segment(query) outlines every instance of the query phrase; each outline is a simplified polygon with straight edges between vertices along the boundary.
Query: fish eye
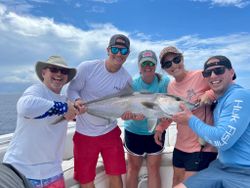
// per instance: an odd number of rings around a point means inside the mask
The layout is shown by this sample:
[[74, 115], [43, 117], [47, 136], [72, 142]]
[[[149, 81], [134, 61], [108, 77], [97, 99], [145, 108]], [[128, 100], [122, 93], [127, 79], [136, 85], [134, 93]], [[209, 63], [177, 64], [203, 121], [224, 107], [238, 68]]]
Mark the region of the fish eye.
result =
[[178, 97], [176, 97], [176, 101], [180, 101], [182, 100]]

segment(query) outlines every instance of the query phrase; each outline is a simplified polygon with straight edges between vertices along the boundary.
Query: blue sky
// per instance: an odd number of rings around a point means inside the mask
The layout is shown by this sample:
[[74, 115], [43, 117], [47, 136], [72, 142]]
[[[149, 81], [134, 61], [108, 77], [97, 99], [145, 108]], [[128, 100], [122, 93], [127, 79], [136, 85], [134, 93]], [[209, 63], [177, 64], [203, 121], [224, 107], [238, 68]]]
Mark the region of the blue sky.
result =
[[[34, 71], [34, 66], [37, 60], [45, 60], [51, 55], [61, 55], [72, 66], [77, 66], [81, 61], [106, 57], [106, 49], [109, 39], [113, 34], [122, 33], [129, 36], [131, 40], [131, 53], [125, 65], [126, 69], [134, 76], [138, 72], [137, 61], [137, 55], [141, 50], [152, 49], [158, 54], [164, 46], [175, 45], [184, 53], [186, 68], [190, 70], [201, 69], [205, 60], [212, 55], [225, 55], [232, 61], [234, 68], [237, 73], [237, 82], [245, 87], [250, 88], [250, 45], [250, 0], [80, 0], [0, 0], [0, 62], [1, 66], [0, 73], [0, 92], [19, 92], [32, 83], [38, 82]], [[158, 67], [160, 73], [165, 74], [162, 70]]]

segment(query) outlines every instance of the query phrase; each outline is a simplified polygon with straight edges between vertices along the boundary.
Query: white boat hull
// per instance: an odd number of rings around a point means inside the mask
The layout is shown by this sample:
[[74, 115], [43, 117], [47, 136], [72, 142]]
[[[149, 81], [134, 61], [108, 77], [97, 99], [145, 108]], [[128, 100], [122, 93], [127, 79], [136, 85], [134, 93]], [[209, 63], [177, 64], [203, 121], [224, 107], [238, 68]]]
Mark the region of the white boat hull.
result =
[[[162, 159], [160, 170], [162, 182], [162, 188], [171, 188], [172, 184], [173, 169], [172, 168], [172, 155], [173, 147], [175, 143], [176, 136], [176, 129], [174, 125], [169, 127], [166, 133], [165, 144], [165, 148]], [[75, 130], [75, 124], [71, 121], [68, 128], [67, 137], [63, 162], [62, 166], [63, 166], [65, 180], [67, 188], [75, 188], [80, 187], [78, 183], [74, 180], [73, 175], [74, 170], [73, 153], [73, 144], [72, 140]], [[108, 187], [108, 180], [106, 175], [104, 169], [103, 163], [101, 157], [100, 158], [97, 165], [96, 172], [95, 184], [96, 188], [103, 188]], [[0, 159], [2, 162], [2, 159], [13, 134], [0, 135]], [[146, 163], [144, 162], [140, 171], [139, 176], [139, 181], [138, 188], [147, 188], [147, 179], [148, 175], [147, 174]], [[123, 175], [123, 180], [125, 180], [126, 175]], [[125, 181], [124, 182], [124, 188], [125, 186]]]

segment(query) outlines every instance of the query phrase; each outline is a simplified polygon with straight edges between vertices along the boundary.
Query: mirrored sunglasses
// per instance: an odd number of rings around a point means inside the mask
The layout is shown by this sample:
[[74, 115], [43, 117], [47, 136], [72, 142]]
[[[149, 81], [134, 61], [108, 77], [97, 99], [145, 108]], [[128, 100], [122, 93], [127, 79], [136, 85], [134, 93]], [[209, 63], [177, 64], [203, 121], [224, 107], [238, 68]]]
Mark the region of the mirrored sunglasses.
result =
[[148, 66], [152, 67], [156, 65], [152, 62], [148, 61], [143, 61], [145, 62], [141, 63], [141, 66], [144, 67]]
[[69, 70], [67, 69], [55, 67], [45, 67], [49, 69], [51, 73], [58, 73], [60, 70], [61, 74], [68, 75], [69, 74]]
[[179, 64], [181, 61], [181, 56], [180, 55], [175, 57], [170, 61], [166, 61], [162, 62], [161, 67], [162, 69], [166, 69], [171, 67], [172, 66], [172, 62], [176, 64]]
[[221, 75], [225, 73], [226, 67], [217, 67], [217, 68], [206, 70], [203, 71], [202, 74], [204, 78], [211, 77], [212, 73], [212, 72], [216, 75]]
[[129, 53], [129, 49], [127, 48], [122, 48], [114, 47], [110, 47], [112, 55], [113, 54], [118, 54], [119, 51], [121, 55], [127, 55]]

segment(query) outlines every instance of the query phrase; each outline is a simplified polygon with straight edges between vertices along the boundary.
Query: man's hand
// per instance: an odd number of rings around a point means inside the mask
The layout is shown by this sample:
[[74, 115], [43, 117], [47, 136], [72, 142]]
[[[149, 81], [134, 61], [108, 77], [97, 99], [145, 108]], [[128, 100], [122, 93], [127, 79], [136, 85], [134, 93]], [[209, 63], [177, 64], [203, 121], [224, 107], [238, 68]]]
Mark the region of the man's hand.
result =
[[206, 93], [205, 93], [199, 97], [198, 101], [200, 106], [209, 105], [211, 105], [213, 101], [212, 101]]
[[142, 114], [139, 114], [133, 113], [129, 111], [125, 112], [121, 117], [122, 120], [142, 120], [146, 117]]
[[80, 99], [77, 99], [76, 101], [75, 99], [74, 106], [78, 111], [78, 114], [82, 114], [86, 112], [87, 111], [87, 107], [83, 104], [85, 103]]
[[172, 120], [176, 122], [177, 123], [188, 124], [188, 122], [191, 116], [193, 115], [191, 111], [182, 103], [181, 102], [180, 107], [182, 111], [177, 113], [173, 115]]
[[64, 118], [68, 121], [74, 120], [76, 115], [78, 114], [78, 110], [75, 108], [73, 103], [69, 101], [67, 102], [68, 106], [68, 111], [64, 114]]

